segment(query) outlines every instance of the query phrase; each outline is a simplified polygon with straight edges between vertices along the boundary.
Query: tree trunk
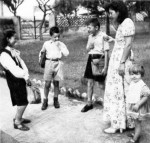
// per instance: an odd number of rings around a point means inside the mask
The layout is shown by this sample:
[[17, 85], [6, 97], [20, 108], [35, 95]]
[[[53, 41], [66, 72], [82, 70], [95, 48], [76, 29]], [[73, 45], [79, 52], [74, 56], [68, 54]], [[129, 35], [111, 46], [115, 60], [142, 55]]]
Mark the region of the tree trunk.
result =
[[16, 18], [16, 9], [14, 9], [14, 15]]
[[44, 12], [43, 19], [42, 20], [39, 28], [40, 40], [43, 40], [42, 28], [45, 21], [46, 13], [47, 12]]

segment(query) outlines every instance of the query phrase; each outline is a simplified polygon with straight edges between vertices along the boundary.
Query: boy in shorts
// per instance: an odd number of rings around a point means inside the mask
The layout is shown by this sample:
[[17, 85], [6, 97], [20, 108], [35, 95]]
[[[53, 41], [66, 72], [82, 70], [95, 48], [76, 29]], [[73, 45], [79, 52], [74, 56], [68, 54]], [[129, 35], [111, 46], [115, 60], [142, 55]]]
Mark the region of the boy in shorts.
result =
[[48, 96], [50, 87], [52, 82], [53, 82], [54, 86], [54, 102], [53, 104], [55, 108], [60, 108], [60, 105], [58, 101], [59, 87], [59, 81], [62, 80], [63, 80], [63, 73], [62, 68], [63, 64], [61, 60], [62, 56], [62, 55], [67, 56], [69, 55], [69, 52], [65, 44], [59, 41], [60, 32], [58, 27], [52, 27], [49, 32], [50, 34], [51, 39], [43, 44], [43, 46], [39, 54], [39, 60], [41, 57], [41, 53], [45, 51], [46, 51], [46, 59], [44, 73], [45, 86], [44, 87], [44, 97], [41, 110], [46, 110], [48, 106]]
[[[83, 77], [88, 79], [87, 88], [87, 93], [88, 101], [81, 111], [82, 112], [86, 112], [89, 110], [93, 109], [92, 98], [93, 94], [94, 84], [96, 82], [98, 82], [100, 86], [104, 87], [105, 78], [107, 73], [109, 56], [109, 43], [104, 41], [104, 36], [105, 38], [106, 34], [100, 30], [100, 24], [97, 18], [93, 18], [89, 20], [87, 24], [88, 27], [88, 31], [89, 35], [87, 44], [86, 49], [89, 55], [85, 71], [84, 75], [85, 76]], [[96, 75], [94, 72], [93, 68], [95, 65], [95, 68], [98, 64], [102, 67], [99, 68], [100, 74], [101, 75]]]

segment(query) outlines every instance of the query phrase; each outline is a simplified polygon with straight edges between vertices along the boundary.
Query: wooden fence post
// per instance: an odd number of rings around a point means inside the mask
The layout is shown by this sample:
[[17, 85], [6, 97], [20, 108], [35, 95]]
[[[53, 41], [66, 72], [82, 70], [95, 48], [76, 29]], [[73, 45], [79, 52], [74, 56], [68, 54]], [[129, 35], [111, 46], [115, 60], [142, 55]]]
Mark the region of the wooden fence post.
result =
[[36, 40], [36, 20], [34, 15], [34, 36]]

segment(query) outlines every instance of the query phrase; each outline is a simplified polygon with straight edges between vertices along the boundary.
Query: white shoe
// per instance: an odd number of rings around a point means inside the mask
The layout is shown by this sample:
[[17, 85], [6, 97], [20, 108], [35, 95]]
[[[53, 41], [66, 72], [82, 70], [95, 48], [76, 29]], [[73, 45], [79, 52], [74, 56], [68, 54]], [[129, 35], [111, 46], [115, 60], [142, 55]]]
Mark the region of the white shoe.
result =
[[106, 129], [105, 128], [104, 132], [109, 134], [113, 134], [117, 132], [118, 129], [116, 129], [111, 127]]

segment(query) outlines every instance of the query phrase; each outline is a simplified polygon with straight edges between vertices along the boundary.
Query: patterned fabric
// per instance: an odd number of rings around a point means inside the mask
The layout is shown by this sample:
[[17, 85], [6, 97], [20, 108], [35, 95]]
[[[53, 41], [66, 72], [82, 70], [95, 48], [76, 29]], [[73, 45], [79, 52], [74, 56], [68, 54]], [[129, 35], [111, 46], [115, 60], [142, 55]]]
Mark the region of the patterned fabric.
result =
[[[127, 108], [126, 106], [127, 112], [127, 117], [133, 119], [137, 119], [144, 120], [144, 119], [146, 116], [147, 115], [150, 113], [150, 108], [148, 104], [148, 102], [147, 102], [142, 106], [140, 108], [138, 112], [133, 111], [133, 106], [138, 102], [144, 97], [149, 97], [150, 95], [150, 90], [145, 83], [141, 80], [136, 83], [134, 83], [134, 85], [136, 88], [137, 86], [136, 90], [132, 90], [135, 88], [130, 88], [130, 87], [134, 87], [133, 86], [132, 82], [129, 87], [129, 88], [129, 92], [128, 92], [127, 96], [133, 96], [134, 98], [130, 98], [130, 101], [127, 100]], [[135, 97], [136, 99], [136, 96], [140, 98], [139, 99], [138, 101], [134, 100]], [[140, 90], [137, 90], [138, 88]]]
[[129, 68], [132, 63], [132, 62], [129, 57], [128, 60], [127, 58], [125, 65], [125, 74], [124, 79], [118, 74], [118, 70], [122, 56], [124, 48], [125, 48], [125, 36], [130, 36], [135, 34], [135, 29], [134, 24], [131, 19], [127, 18], [119, 26], [116, 33], [115, 42], [114, 48], [111, 55], [109, 63], [108, 72], [106, 81], [106, 85], [104, 97], [104, 111], [103, 109], [104, 116], [104, 120], [106, 121], [110, 121], [112, 127], [117, 129], [121, 128], [125, 129], [126, 127], [126, 123], [125, 104], [125, 95], [128, 89], [129, 81], [129, 71], [128, 73]]

